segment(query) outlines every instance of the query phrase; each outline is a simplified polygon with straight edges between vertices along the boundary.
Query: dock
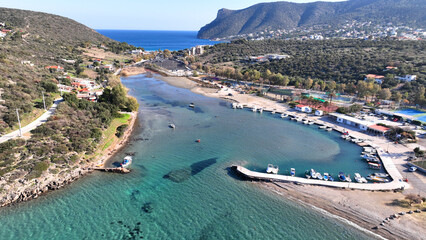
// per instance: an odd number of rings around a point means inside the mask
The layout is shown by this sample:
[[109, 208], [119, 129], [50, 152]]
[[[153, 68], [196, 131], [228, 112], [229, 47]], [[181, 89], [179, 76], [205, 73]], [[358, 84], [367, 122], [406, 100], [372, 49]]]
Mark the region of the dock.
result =
[[98, 171], [107, 172], [120, 173], [127, 174], [125, 173], [130, 173], [130, 170], [126, 168], [120, 167], [116, 167], [118, 168], [93, 168], [93, 170]]
[[275, 182], [291, 182], [301, 184], [305, 184], [323, 186], [339, 188], [344, 188], [361, 190], [378, 191], [402, 190], [408, 185], [400, 179], [394, 180], [388, 183], [365, 183], [347, 182], [327, 181], [315, 179], [309, 179], [305, 178], [288, 176], [288, 175], [271, 174], [256, 172], [247, 169], [241, 166], [233, 166], [233, 169], [239, 174], [249, 179], [258, 180], [270, 181]]

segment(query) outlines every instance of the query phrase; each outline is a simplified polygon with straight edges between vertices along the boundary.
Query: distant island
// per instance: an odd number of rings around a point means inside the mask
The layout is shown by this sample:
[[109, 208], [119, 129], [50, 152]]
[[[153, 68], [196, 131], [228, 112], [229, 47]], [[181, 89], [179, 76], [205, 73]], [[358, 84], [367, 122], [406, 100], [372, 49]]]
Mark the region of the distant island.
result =
[[[248, 38], [252, 39], [273, 37], [284, 38], [306, 35], [318, 38], [325, 37], [338, 37], [359, 38], [372, 35], [379, 36], [396, 36], [406, 32], [407, 28], [425, 28], [426, 22], [424, 15], [426, 8], [426, 0], [407, 1], [403, 0], [350, 0], [341, 2], [323, 2], [301, 3], [282, 2], [262, 3], [240, 10], [220, 9], [215, 20], [200, 29], [198, 37], [204, 39], [217, 39]], [[315, 36], [318, 32], [320, 36]]]

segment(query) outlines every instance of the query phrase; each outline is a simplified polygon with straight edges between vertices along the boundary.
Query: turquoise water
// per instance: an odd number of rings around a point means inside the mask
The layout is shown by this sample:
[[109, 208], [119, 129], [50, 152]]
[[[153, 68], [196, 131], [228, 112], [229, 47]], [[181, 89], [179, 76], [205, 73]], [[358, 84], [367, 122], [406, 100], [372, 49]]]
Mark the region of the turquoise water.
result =
[[[364, 162], [359, 159], [360, 149], [353, 144], [341, 140], [338, 134], [323, 131], [316, 128], [274, 117], [266, 113], [262, 115], [242, 110], [232, 110], [226, 102], [194, 94], [187, 90], [173, 87], [153, 78], [137, 76], [123, 79], [123, 83], [130, 89], [130, 93], [140, 101], [141, 107], [139, 120], [142, 127], [136, 132], [135, 137], [144, 140], [132, 142], [114, 161], [120, 161], [126, 152], [136, 152], [130, 175], [95, 173], [65, 188], [33, 201], [8, 208], [0, 209], [0, 239], [138, 239], [142, 236], [147, 239], [372, 239], [369, 235], [312, 209], [293, 202], [260, 187], [256, 184], [238, 179], [228, 168], [235, 164], [242, 164], [256, 170], [265, 169], [267, 163], [278, 164], [283, 172], [291, 167], [295, 167], [299, 174], [309, 168], [336, 173], [341, 170], [351, 174], [356, 171], [364, 175], [370, 172]], [[195, 110], [187, 107], [190, 102], [197, 104]], [[176, 126], [175, 131], [167, 127], [172, 121]], [[196, 144], [195, 139], [202, 139]]]

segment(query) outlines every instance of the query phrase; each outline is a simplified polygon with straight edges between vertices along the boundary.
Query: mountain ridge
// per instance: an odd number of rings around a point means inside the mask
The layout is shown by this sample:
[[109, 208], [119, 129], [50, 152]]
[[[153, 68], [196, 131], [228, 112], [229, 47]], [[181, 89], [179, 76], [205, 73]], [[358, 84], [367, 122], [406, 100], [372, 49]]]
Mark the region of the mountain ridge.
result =
[[371, 21], [375, 23], [397, 22], [414, 26], [426, 26], [426, 0], [350, 0], [342, 2], [321, 2], [303, 3], [283, 2], [260, 3], [247, 8], [238, 10], [220, 9], [215, 20], [201, 28], [198, 33], [198, 38], [208, 39], [229, 37], [235, 35], [253, 33], [268, 30], [289, 29], [307, 26], [314, 26], [322, 24], [340, 25], [349, 20], [366, 21]]

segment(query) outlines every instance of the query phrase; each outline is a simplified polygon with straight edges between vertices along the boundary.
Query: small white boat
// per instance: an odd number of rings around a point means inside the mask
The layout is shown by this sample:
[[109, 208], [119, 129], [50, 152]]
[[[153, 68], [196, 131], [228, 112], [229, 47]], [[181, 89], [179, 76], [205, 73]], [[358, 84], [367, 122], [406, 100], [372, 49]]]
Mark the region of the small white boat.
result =
[[366, 179], [374, 182], [389, 182], [389, 180], [385, 178], [381, 178], [376, 176], [372, 174], [372, 175], [367, 176]]
[[331, 128], [326, 128], [326, 131], [332, 131], [334, 129], [330, 127]]
[[319, 129], [326, 129], [328, 127], [324, 125], [321, 126], [319, 126]]
[[189, 106], [191, 108], [195, 108], [195, 107], [194, 103], [190, 103]]
[[232, 108], [235, 109], [236, 109], [238, 104], [236, 103], [232, 103]]
[[302, 122], [304, 123], [302, 124], [308, 125], [309, 123], [310, 122], [306, 120]]
[[257, 112], [257, 108], [255, 107], [253, 107], [252, 110], [252, 112]]
[[175, 129], [176, 128], [175, 124], [171, 123], [169, 125], [170, 128]]
[[271, 110], [271, 114], [274, 115], [276, 113], [274, 109], [272, 112]]
[[279, 169], [278, 166], [274, 166], [273, 164], [268, 164], [268, 166], [266, 172], [270, 174], [278, 174]]
[[316, 174], [316, 178], [320, 180], [323, 180], [323, 175], [322, 177], [321, 173], [317, 172]]
[[281, 118], [285, 118], [288, 117], [288, 114], [282, 113], [281, 116]]
[[381, 169], [381, 164], [377, 163], [369, 162], [368, 164], [369, 168], [376, 169]]
[[355, 173], [354, 176], [356, 182], [361, 183], [367, 183], [367, 180], [358, 173]]
[[263, 113], [263, 108], [260, 108], [258, 109], [259, 113]]
[[295, 168], [291, 168], [290, 172], [290, 176], [295, 176], [296, 170], [295, 172]]
[[328, 173], [324, 173], [323, 178], [326, 182], [327, 181], [331, 178], [330, 177]]
[[348, 137], [349, 139], [349, 135], [343, 135], [345, 134], [341, 135], [341, 139], [342, 138], [346, 140]]
[[385, 173], [373, 173], [372, 175], [382, 178], [387, 178], [389, 175]]
[[122, 167], [124, 168], [129, 166], [132, 162], [132, 156], [126, 156], [121, 164]]
[[295, 120], [298, 122], [302, 122], [302, 119], [298, 118]]
[[316, 122], [313, 121], [311, 121], [307, 123], [309, 124], [307, 125], [312, 125]]

